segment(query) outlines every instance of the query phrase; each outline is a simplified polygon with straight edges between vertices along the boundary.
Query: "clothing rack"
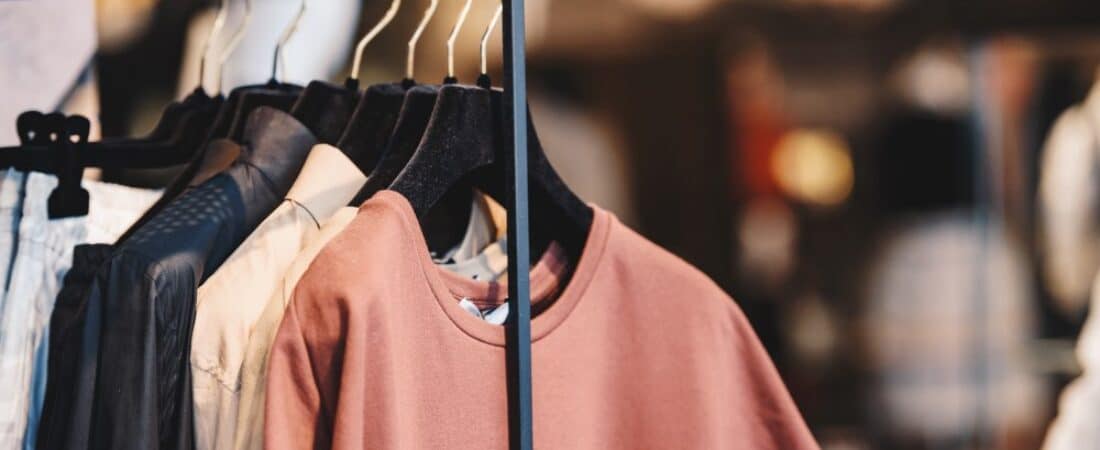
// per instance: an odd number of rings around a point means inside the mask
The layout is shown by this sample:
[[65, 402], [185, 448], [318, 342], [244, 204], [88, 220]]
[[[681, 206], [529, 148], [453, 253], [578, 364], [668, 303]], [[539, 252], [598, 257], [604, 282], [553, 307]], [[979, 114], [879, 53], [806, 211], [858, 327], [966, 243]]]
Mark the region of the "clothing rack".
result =
[[509, 432], [510, 448], [514, 450], [531, 450], [533, 446], [533, 424], [532, 399], [529, 267], [530, 263], [528, 197], [527, 137], [528, 137], [525, 53], [524, 0], [502, 0], [504, 9], [503, 43], [505, 123], [508, 128], [512, 154], [509, 177], [507, 246], [508, 250], [508, 288], [510, 317], [506, 327], [507, 339], [506, 343], [509, 408]]

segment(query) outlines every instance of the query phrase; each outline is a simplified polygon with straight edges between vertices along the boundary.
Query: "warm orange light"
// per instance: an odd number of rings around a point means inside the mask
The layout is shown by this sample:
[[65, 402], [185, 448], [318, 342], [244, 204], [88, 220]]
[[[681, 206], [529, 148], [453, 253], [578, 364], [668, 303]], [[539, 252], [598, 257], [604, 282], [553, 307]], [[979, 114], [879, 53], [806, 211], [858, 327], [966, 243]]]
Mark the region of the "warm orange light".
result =
[[854, 175], [851, 154], [847, 144], [837, 133], [825, 130], [809, 130], [803, 129], [789, 132], [780, 140], [772, 157], [771, 166], [774, 176], [782, 190], [793, 199], [812, 205], [826, 207], [838, 205], [844, 202], [850, 195], [854, 184]]

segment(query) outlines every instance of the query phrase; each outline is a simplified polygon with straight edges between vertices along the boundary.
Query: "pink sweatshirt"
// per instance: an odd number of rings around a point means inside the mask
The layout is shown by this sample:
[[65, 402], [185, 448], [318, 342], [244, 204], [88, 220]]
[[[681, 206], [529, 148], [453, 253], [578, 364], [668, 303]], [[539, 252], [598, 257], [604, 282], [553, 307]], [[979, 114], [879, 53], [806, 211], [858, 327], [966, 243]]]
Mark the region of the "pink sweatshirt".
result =
[[[568, 285], [559, 286], [566, 264], [555, 246], [532, 269], [532, 300], [550, 303], [532, 322], [534, 438], [537, 449], [702, 449], [793, 450], [818, 448], [773, 366], [741, 311], [723, 291], [697, 270], [623, 226], [609, 213], [597, 208], [588, 241]], [[325, 248], [302, 278], [280, 328], [271, 354], [265, 428], [266, 449], [507, 449], [508, 427], [504, 329], [472, 316], [457, 304], [464, 297], [480, 304], [504, 302], [505, 286], [462, 279], [433, 265], [414, 212], [402, 195], [384, 190], [363, 205], [356, 219]]]

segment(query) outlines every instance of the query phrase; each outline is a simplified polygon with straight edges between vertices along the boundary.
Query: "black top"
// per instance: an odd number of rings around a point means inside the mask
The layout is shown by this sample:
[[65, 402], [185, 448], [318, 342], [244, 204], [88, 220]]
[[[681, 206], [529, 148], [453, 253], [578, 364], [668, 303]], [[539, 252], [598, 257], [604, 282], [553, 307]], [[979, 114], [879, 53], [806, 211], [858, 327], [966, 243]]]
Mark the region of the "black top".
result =
[[98, 271], [89, 289], [84, 343], [74, 387], [73, 418], [65, 448], [159, 449], [190, 450], [193, 446], [193, 418], [190, 377], [188, 362], [197, 288], [285, 197], [316, 140], [312, 134], [289, 114], [263, 106], [252, 113], [243, 135], [241, 158], [228, 170], [179, 197], [122, 243]]
[[39, 426], [36, 449], [65, 449], [64, 431], [70, 428], [73, 417], [69, 409], [74, 397], [74, 377], [83, 344], [82, 334], [85, 324], [87, 304], [85, 294], [101, 264], [109, 259], [114, 247], [108, 244], [77, 245], [73, 252], [73, 263], [63, 280], [63, 286], [58, 295], [51, 317], [46, 391]]
[[[38, 450], [62, 450], [66, 448], [66, 439], [73, 417], [70, 413], [73, 400], [73, 389], [78, 365], [76, 361], [84, 344], [83, 332], [87, 311], [87, 300], [86, 293], [100, 265], [107, 261], [114, 250], [114, 245], [97, 244], [76, 246], [74, 250], [73, 263], [65, 277], [50, 319], [50, 342], [46, 391], [36, 444]], [[226, 140], [216, 140], [207, 145], [185, 172], [178, 177], [155, 204], [119, 239], [118, 243], [124, 242], [128, 236], [139, 229], [182, 194], [204, 183], [229, 167], [240, 157], [241, 149], [237, 143]], [[94, 330], [99, 330], [99, 322], [90, 325]], [[89, 345], [98, 345], [94, 339]]]

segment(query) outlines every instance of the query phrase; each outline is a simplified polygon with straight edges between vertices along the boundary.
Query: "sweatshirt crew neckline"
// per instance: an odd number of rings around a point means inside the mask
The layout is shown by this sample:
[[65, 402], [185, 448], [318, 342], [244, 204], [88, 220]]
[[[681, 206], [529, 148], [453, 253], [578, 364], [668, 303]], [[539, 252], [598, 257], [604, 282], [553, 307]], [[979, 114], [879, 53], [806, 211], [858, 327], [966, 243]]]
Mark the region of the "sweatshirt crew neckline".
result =
[[[416, 250], [416, 261], [442, 311], [456, 327], [471, 337], [486, 344], [503, 347], [506, 341], [505, 327], [492, 324], [471, 315], [458, 304], [461, 298], [468, 297], [479, 302], [503, 303], [507, 295], [507, 281], [489, 282], [465, 279], [436, 266], [432, 261], [424, 235], [414, 211], [406, 198], [395, 191], [383, 190], [362, 205], [363, 210], [376, 205], [393, 209], [401, 220], [406, 236]], [[579, 260], [568, 284], [560, 286], [569, 268], [563, 249], [554, 242], [530, 270], [531, 305], [548, 300], [555, 291], [561, 293], [546, 309], [531, 319], [531, 342], [535, 343], [552, 332], [565, 321], [578, 304], [596, 273], [605, 250], [613, 218], [606, 212], [598, 208], [592, 208], [594, 212], [593, 222]]]

